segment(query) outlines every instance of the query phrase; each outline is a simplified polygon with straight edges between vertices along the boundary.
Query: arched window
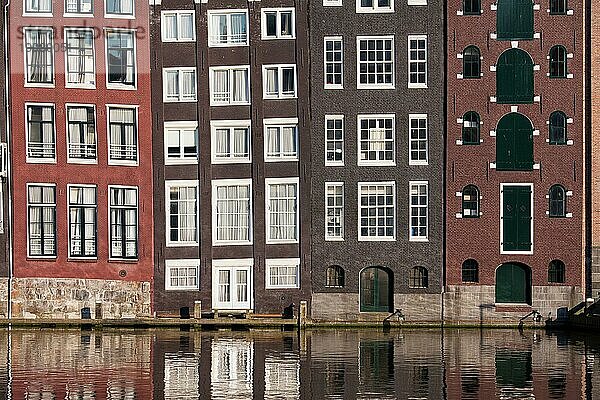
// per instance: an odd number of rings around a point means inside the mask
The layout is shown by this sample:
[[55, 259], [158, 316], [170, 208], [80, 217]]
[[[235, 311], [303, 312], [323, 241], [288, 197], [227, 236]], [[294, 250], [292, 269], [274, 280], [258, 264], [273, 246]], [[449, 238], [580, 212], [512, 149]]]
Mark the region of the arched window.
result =
[[565, 263], [560, 260], [552, 260], [549, 265], [548, 270], [548, 283], [565, 283]]
[[533, 39], [534, 34], [533, 11], [534, 4], [533, 0], [498, 0], [497, 3], [496, 21], [497, 37], [500, 40], [520, 40]]
[[550, 0], [550, 14], [553, 15], [565, 15], [567, 12], [567, 0]]
[[549, 143], [553, 145], [562, 145], [566, 144], [567, 140], [567, 117], [563, 112], [559, 111], [555, 111], [551, 113], [549, 121]]
[[463, 0], [463, 15], [480, 15], [481, 13], [481, 1], [479, 0]]
[[462, 282], [469, 282], [474, 283], [479, 282], [478, 269], [478, 262], [473, 259], [468, 259], [463, 262], [462, 267]]
[[560, 185], [553, 185], [549, 191], [549, 217], [566, 217], [566, 193], [564, 187]]
[[463, 78], [480, 78], [481, 69], [480, 54], [479, 49], [475, 46], [469, 46], [464, 49], [463, 54]]
[[478, 114], [473, 111], [469, 111], [463, 115], [462, 137], [462, 141], [463, 145], [471, 145], [480, 144], [480, 118]]
[[522, 171], [533, 170], [533, 127], [529, 119], [521, 113], [509, 113], [503, 117], [498, 123], [496, 131], [496, 170]]
[[565, 47], [560, 45], [556, 45], [550, 49], [549, 58], [549, 72], [551, 78], [567, 78], [567, 53]]
[[325, 287], [344, 287], [345, 283], [345, 271], [341, 266], [337, 265], [332, 265], [327, 268], [326, 273], [326, 282]]
[[523, 50], [516, 48], [512, 48], [503, 52], [498, 59], [496, 67], [496, 92], [497, 102], [503, 104], [516, 104], [533, 103], [534, 97], [534, 66], [533, 61], [529, 54]]
[[411, 269], [409, 279], [409, 287], [414, 288], [428, 288], [428, 270], [424, 267], [418, 266]]
[[462, 193], [462, 214], [463, 218], [479, 218], [479, 191], [477, 187], [473, 185], [469, 185], [464, 187]]

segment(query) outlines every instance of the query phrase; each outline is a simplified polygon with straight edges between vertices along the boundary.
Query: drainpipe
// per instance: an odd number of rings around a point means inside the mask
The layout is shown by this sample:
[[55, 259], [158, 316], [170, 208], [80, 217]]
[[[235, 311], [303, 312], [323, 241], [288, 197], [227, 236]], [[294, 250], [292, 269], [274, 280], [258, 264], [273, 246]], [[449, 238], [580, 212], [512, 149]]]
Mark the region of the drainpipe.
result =
[[13, 217], [12, 212], [12, 197], [11, 182], [12, 176], [11, 172], [12, 168], [11, 157], [11, 137], [10, 133], [11, 129], [10, 118], [10, 97], [9, 52], [9, 31], [8, 27], [10, 0], [7, 0], [4, 9], [4, 45], [5, 57], [4, 61], [5, 71], [5, 111], [6, 123], [5, 130], [6, 134], [7, 150], [6, 154], [7, 158], [6, 163], [7, 166], [6, 189], [8, 200], [8, 214], [6, 234], [6, 239], [8, 242], [9, 261], [8, 272], [7, 305], [8, 320], [12, 319], [12, 300], [11, 296], [13, 275], [13, 267], [14, 261], [13, 257], [12, 224]]

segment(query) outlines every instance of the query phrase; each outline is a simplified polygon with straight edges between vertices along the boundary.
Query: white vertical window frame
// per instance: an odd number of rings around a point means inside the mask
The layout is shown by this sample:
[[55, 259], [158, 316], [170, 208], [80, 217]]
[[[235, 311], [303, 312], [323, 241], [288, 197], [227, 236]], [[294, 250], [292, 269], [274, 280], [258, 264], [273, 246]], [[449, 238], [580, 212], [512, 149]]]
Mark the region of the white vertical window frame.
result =
[[52, 0], [23, 0], [23, 16], [42, 17], [52, 17], [53, 7]]
[[[111, 28], [104, 31], [105, 37], [105, 58], [106, 84], [107, 89], [132, 90], [137, 90], [137, 49], [136, 32], [135, 30]], [[115, 62], [120, 56], [121, 62]]]
[[298, 118], [273, 118], [273, 119], [263, 119], [265, 147], [265, 162], [292, 161], [298, 161]]
[[169, 68], [163, 68], [163, 102], [195, 102], [197, 99], [197, 86], [196, 67], [171, 67]]
[[428, 188], [428, 181], [409, 181], [409, 208], [410, 212], [409, 219], [409, 241], [428, 241], [428, 224], [429, 220], [428, 203], [428, 197], [429, 193]]
[[[166, 247], [197, 246], [199, 242], [199, 205], [198, 180], [177, 180], [175, 181], [165, 181], [166, 233]], [[171, 210], [177, 210], [176, 214], [171, 214]], [[172, 226], [173, 221], [177, 222]]]
[[429, 147], [428, 139], [429, 135], [428, 130], [428, 118], [427, 114], [409, 114], [409, 122], [408, 131], [409, 139], [409, 165], [428, 165], [428, 145]]
[[71, 185], [67, 185], [68, 199], [69, 243], [69, 257], [76, 258], [88, 258], [97, 259], [98, 255], [98, 194], [96, 185], [86, 185], [75, 184]]
[[177, 259], [175, 260], [165, 260], [165, 290], [171, 291], [175, 290], [184, 291], [190, 291], [199, 290], [200, 284], [200, 259]]
[[297, 77], [296, 64], [275, 64], [273, 65], [263, 65], [263, 99], [280, 99], [297, 98]]
[[357, 89], [395, 89], [395, 42], [393, 34], [388, 36], [357, 36], [356, 40], [357, 48], [357, 60], [356, 64], [357, 74]]
[[210, 122], [211, 128], [211, 160], [213, 164], [251, 163], [251, 120], [213, 120]]
[[221, 9], [217, 10], [208, 10], [208, 43], [209, 47], [223, 47], [248, 46], [248, 34], [249, 30], [248, 19], [248, 11], [243, 9]]
[[427, 88], [428, 74], [427, 70], [428, 68], [428, 54], [427, 35], [408, 35], [408, 88]]
[[358, 241], [396, 241], [396, 186], [394, 181], [389, 182], [358, 182]]
[[93, 16], [93, 8], [94, 0], [65, 0], [64, 17], [88, 17]]
[[344, 182], [325, 182], [325, 240], [330, 241], [340, 241], [344, 240], [344, 205], [345, 201], [344, 196]]
[[66, 103], [66, 117], [67, 163], [93, 164], [97, 163], [97, 143], [96, 112], [95, 105], [91, 104], [84, 104]]
[[135, 18], [135, 0], [104, 0], [105, 19], [106, 18], [131, 19]]
[[166, 121], [164, 124], [164, 145], [165, 165], [197, 164], [198, 160], [198, 121]]
[[137, 166], [139, 158], [138, 143], [138, 106], [118, 105], [107, 104], [107, 131], [108, 153], [108, 165], [124, 165]]
[[35, 28], [23, 28], [24, 54], [25, 61], [24, 66], [25, 80], [24, 87], [55, 87], [54, 32], [53, 28], [47, 27], [37, 27]]
[[269, 178], [265, 179], [266, 193], [265, 197], [266, 205], [266, 244], [289, 243], [298, 243], [299, 239], [299, 178]]
[[253, 241], [252, 233], [253, 235], [252, 223], [253, 219], [252, 198], [252, 179], [229, 179], [225, 180], [212, 180], [212, 231], [213, 245], [251, 245]]
[[356, 0], [356, 13], [394, 13], [394, 0]]
[[26, 159], [27, 163], [56, 163], [56, 134], [55, 105], [52, 103], [25, 103], [25, 123], [27, 154]]
[[69, 88], [72, 87], [77, 88], [94, 89], [96, 85], [95, 51], [94, 34], [93, 29], [76, 29], [66, 28], [64, 41], [65, 49], [65, 87]]
[[45, 183], [27, 183], [27, 221], [28, 219], [27, 234], [28, 239], [27, 254], [28, 257], [42, 258], [56, 258], [57, 254], [56, 237], [56, 185]]
[[263, 8], [261, 11], [261, 36], [262, 40], [281, 39], [295, 39], [295, 8]]
[[195, 24], [195, 10], [169, 10], [161, 12], [161, 36], [163, 42], [194, 42], [196, 39]]
[[343, 37], [339, 36], [325, 36], [324, 41], [324, 89], [343, 89], [344, 73]]
[[342, 6], [342, 0], [323, 0], [323, 5], [324, 7], [337, 6]]
[[110, 246], [109, 259], [116, 259], [136, 260], [138, 257], [138, 239], [139, 235], [138, 231], [139, 223], [138, 219], [139, 211], [139, 204], [138, 187], [134, 186], [117, 186], [109, 185], [108, 188], [110, 198], [109, 203], [109, 228]]
[[300, 258], [282, 258], [280, 259], [265, 259], [265, 275], [266, 273], [265, 286], [266, 289], [295, 289], [300, 288]]
[[345, 136], [344, 131], [345, 127], [344, 120], [344, 115], [325, 115], [325, 166], [344, 166], [344, 138]]
[[250, 71], [248, 65], [240, 65], [238, 66], [222, 66], [209, 68], [210, 92], [210, 106], [241, 105], [250, 105]]
[[[237, 310], [251, 310], [254, 308], [253, 283], [254, 279], [253, 272], [254, 260], [251, 258], [247, 259], [212, 259], [212, 305], [213, 309]], [[225, 378], [226, 384], [229, 385], [228, 377], [221, 376], [221, 379]], [[246, 377], [251, 384], [252, 378], [251, 374]], [[222, 375], [223, 370], [219, 368], [217, 374]], [[247, 367], [252, 367], [251, 360]], [[250, 389], [250, 397], [252, 396]], [[213, 369], [215, 365], [213, 362]]]
[[357, 115], [358, 160], [358, 165], [371, 165], [392, 166], [396, 165], [396, 139], [395, 114], [370, 114], [366, 115]]

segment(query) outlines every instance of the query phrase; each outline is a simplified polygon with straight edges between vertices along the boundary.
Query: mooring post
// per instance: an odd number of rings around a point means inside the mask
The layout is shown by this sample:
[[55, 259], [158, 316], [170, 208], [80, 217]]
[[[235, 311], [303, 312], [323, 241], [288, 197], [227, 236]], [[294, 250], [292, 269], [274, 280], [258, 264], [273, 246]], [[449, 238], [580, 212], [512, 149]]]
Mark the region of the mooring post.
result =
[[202, 317], [201, 308], [202, 310], [202, 302], [200, 301], [195, 301], [194, 304], [194, 314], [193, 314], [195, 319], [201, 319]]

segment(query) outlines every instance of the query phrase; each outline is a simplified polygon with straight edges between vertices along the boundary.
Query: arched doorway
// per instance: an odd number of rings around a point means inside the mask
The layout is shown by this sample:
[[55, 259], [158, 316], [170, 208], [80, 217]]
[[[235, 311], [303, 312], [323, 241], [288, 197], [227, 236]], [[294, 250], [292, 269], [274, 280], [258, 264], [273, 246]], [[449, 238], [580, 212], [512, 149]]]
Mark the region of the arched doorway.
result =
[[499, 58], [496, 67], [496, 92], [497, 102], [503, 104], [516, 104], [533, 103], [534, 97], [534, 82], [533, 61], [529, 54], [523, 50], [516, 48], [512, 48], [502, 53]]
[[360, 274], [360, 312], [391, 312], [393, 307], [393, 293], [392, 276], [390, 271], [381, 267], [370, 267], [363, 270]]
[[524, 115], [517, 113], [508, 113], [498, 123], [496, 134], [496, 170], [526, 171], [533, 169], [533, 127], [529, 119]]
[[500, 265], [496, 270], [495, 303], [508, 303], [527, 304], [531, 305], [531, 269], [524, 264], [511, 262]]
[[533, 39], [534, 33], [534, 25], [533, 10], [534, 2], [531, 0], [498, 0], [497, 5], [497, 16], [496, 27], [498, 40], [520, 40]]

